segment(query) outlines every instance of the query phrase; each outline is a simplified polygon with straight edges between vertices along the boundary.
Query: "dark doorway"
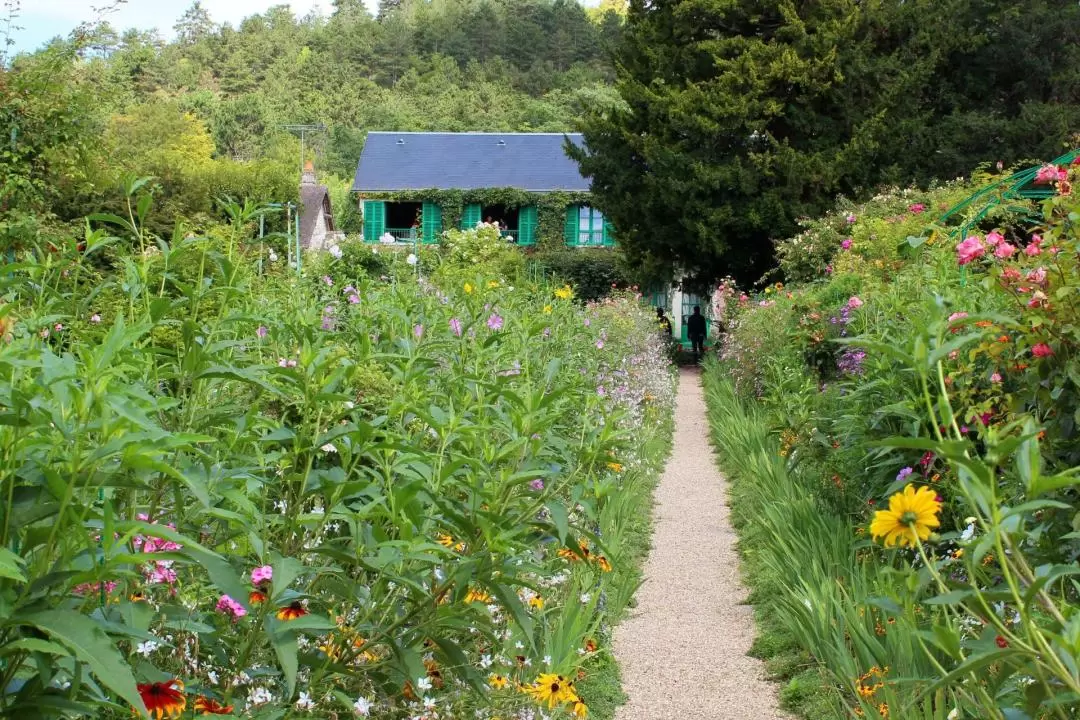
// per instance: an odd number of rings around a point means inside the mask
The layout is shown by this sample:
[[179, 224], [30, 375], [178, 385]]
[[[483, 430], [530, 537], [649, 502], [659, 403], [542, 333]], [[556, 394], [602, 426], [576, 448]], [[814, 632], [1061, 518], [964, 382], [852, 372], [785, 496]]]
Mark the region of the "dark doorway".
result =
[[518, 230], [519, 218], [519, 207], [508, 207], [504, 205], [491, 205], [482, 207], [481, 219], [486, 223], [497, 222], [502, 230], [503, 234], [516, 234]]
[[415, 226], [420, 229], [422, 221], [422, 204], [417, 202], [386, 202], [386, 221], [385, 225], [387, 229], [408, 229]]

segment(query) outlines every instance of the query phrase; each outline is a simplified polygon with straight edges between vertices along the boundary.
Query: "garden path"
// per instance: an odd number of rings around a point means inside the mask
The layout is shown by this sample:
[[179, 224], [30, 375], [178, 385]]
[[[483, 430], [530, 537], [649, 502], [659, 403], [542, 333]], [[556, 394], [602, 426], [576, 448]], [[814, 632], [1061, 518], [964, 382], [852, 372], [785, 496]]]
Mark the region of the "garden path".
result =
[[674, 449], [656, 490], [652, 547], [644, 569], [645, 580], [637, 595], [637, 605], [615, 631], [614, 651], [622, 670], [623, 686], [630, 700], [616, 712], [616, 720], [780, 720], [790, 717], [778, 710], [776, 687], [766, 680], [762, 662], [747, 655], [754, 637], [752, 610], [745, 602], [747, 593], [740, 580], [736, 536], [730, 524], [726, 480], [718, 471], [709, 441], [705, 405], [698, 369], [684, 369], [680, 375], [675, 414]]

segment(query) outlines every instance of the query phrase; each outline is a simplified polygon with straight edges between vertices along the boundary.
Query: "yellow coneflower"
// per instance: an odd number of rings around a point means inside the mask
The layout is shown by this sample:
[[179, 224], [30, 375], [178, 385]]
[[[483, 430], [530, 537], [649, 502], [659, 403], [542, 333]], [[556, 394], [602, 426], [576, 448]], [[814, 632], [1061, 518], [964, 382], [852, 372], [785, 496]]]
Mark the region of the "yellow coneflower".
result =
[[166, 682], [141, 684], [137, 684], [137, 690], [148, 712], [159, 720], [164, 717], [179, 717], [186, 707], [186, 699], [183, 693], [183, 683], [178, 678]]
[[487, 283], [487, 288], [492, 289], [499, 287], [499, 282], [495, 280], [492, 280]]
[[489, 678], [489, 683], [491, 687], [497, 690], [504, 689], [508, 683], [508, 679], [504, 676], [500, 674], [492, 674]]
[[544, 314], [551, 314], [553, 310], [553, 307], [549, 304], [544, 306], [542, 310]]
[[595, 560], [599, 568], [604, 572], [611, 572], [612, 568], [610, 563], [605, 556], [601, 555], [597, 555]]
[[616, 462], [607, 462], [607, 467], [614, 472], [619, 473], [623, 472], [623, 464]]
[[575, 718], [588, 718], [588, 706], [583, 702], [579, 700], [573, 703], [572, 713]]
[[917, 540], [924, 541], [928, 539], [932, 528], [938, 527], [940, 523], [936, 516], [942, 507], [934, 491], [926, 487], [916, 489], [914, 485], [909, 484], [900, 492], [894, 494], [889, 501], [889, 509], [877, 511], [870, 529], [873, 538], [883, 537], [885, 547], [910, 545], [914, 546]]
[[489, 594], [481, 590], [470, 588], [465, 596], [464, 601], [466, 604], [476, 602], [478, 602], [486, 604], [491, 602], [492, 598]]
[[300, 601], [295, 601], [289, 605], [278, 610], [276, 616], [279, 620], [286, 621], [290, 621], [309, 614]]
[[889, 708], [887, 703], [881, 703], [877, 708], [879, 715], [883, 718], [889, 718]]
[[542, 610], [544, 606], [544, 602], [543, 598], [538, 595], [533, 595], [528, 601], [528, 605], [534, 609], [538, 610]]
[[571, 683], [561, 675], [546, 673], [540, 675], [532, 685], [525, 686], [521, 689], [540, 705], [545, 705], [551, 710], [558, 704], [577, 702], [577, 697]]
[[554, 291], [555, 296], [561, 299], [569, 299], [573, 297], [573, 290], [569, 285], [565, 285], [561, 288], [559, 288]]

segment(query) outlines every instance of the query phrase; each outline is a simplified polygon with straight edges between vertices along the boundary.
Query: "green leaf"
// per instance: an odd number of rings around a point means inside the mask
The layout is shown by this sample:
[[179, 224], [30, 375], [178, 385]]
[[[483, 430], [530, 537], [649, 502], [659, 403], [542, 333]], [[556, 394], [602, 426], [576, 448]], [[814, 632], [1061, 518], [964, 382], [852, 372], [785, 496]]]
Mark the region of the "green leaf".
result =
[[86, 664], [92, 673], [106, 686], [134, 708], [146, 713], [131, 670], [104, 631], [89, 617], [72, 611], [56, 609], [8, 619], [7, 624], [30, 625], [37, 628], [70, 649], [81, 662]]
[[557, 531], [560, 542], [565, 545], [569, 529], [567, 511], [564, 505], [560, 502], [556, 500], [547, 502], [546, 506]]
[[21, 583], [26, 583], [28, 580], [20, 566], [24, 564], [23, 559], [6, 548], [0, 548], [0, 577], [4, 577], [15, 580]]
[[22, 638], [6, 644], [0, 650], [0, 656], [12, 654], [19, 651], [32, 652], [40, 652], [52, 655], [63, 656], [69, 656], [71, 653], [63, 646], [57, 643], [37, 638]]
[[287, 631], [275, 631], [275, 620], [272, 615], [267, 615], [264, 622], [268, 636], [273, 647], [286, 682], [287, 690], [287, 696], [290, 700], [295, 690], [296, 680], [298, 669], [298, 645], [295, 633]]

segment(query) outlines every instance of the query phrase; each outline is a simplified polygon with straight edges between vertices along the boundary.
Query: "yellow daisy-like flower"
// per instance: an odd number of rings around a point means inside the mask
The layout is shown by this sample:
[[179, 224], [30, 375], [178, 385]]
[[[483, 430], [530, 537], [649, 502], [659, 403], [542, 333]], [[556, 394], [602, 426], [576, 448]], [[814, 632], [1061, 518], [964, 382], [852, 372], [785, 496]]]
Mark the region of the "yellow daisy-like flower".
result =
[[499, 282], [495, 280], [492, 280], [487, 283], [487, 288], [491, 289], [499, 287]]
[[575, 718], [588, 718], [588, 706], [579, 700], [573, 704], [572, 713]]
[[534, 609], [538, 610], [542, 610], [544, 606], [544, 602], [543, 598], [538, 595], [535, 595], [528, 600], [528, 605]]
[[536, 681], [531, 685], [523, 686], [522, 692], [527, 693], [538, 705], [545, 705], [552, 710], [556, 705], [576, 702], [578, 699], [571, 682], [561, 675], [546, 673], [539, 675]]
[[490, 603], [492, 599], [490, 595], [481, 590], [470, 588], [465, 596], [464, 601], [466, 604], [475, 602]]
[[551, 314], [552, 310], [553, 310], [552, 306], [549, 304], [543, 307], [543, 313], [546, 314]]
[[623, 471], [623, 464], [616, 462], [608, 462], [607, 467], [614, 472], [619, 473]]
[[489, 683], [491, 687], [497, 690], [504, 689], [508, 683], [506, 676], [498, 674], [492, 674], [489, 678]]
[[914, 546], [917, 538], [921, 542], [928, 539], [932, 528], [938, 527], [940, 523], [937, 516], [941, 508], [941, 504], [933, 490], [927, 487], [916, 488], [910, 483], [903, 491], [895, 494], [889, 499], [889, 509], [876, 512], [870, 528], [872, 538], [883, 537], [885, 547], [910, 545]]
[[559, 288], [554, 291], [555, 296], [561, 299], [569, 299], [573, 297], [573, 291], [569, 285], [565, 285], [561, 288]]
[[464, 292], [467, 294], [471, 294], [474, 290], [474, 286], [471, 284], [466, 282], [464, 285]]
[[596, 563], [602, 572], [612, 572], [612, 567], [610, 563], [606, 557], [602, 555], [595, 556]]

